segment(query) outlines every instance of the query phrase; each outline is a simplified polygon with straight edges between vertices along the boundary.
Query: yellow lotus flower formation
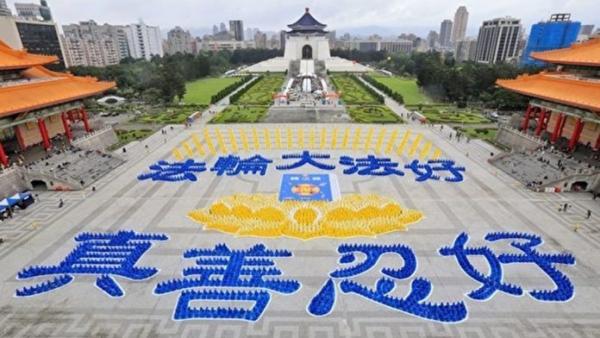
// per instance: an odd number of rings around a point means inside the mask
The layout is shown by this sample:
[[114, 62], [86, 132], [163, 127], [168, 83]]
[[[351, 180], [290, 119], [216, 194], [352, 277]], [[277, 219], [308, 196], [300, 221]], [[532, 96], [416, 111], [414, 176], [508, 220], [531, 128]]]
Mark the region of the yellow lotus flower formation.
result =
[[239, 194], [223, 198], [213, 203], [210, 207], [190, 212], [188, 216], [193, 220], [204, 225], [205, 230], [215, 230], [240, 236], [275, 237], [285, 236], [305, 240], [320, 237], [343, 238], [366, 236], [374, 236], [391, 232], [406, 230], [408, 225], [419, 221], [424, 217], [420, 211], [404, 209], [393, 200], [377, 195], [346, 195], [336, 202], [315, 201], [309, 202], [290, 201], [280, 202], [275, 194]]

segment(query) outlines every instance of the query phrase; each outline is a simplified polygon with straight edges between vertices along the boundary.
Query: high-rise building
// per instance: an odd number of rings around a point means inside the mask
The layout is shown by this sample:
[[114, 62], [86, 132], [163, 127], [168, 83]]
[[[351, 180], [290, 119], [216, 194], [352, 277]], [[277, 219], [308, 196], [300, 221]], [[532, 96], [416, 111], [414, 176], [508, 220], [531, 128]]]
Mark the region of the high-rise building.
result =
[[377, 50], [381, 50], [386, 51], [390, 53], [395, 53], [399, 52], [408, 53], [412, 52], [414, 48], [419, 44], [417, 40], [413, 41], [407, 40], [398, 40], [396, 41], [379, 41], [379, 46]]
[[138, 23], [127, 26], [127, 38], [131, 57], [136, 58], [143, 58], [147, 60], [150, 60], [152, 56], [163, 56], [162, 40], [159, 27], [155, 26], [149, 26], [141, 21]]
[[497, 18], [492, 20], [484, 21], [480, 28], [477, 43], [475, 61], [483, 63], [499, 63], [511, 60], [517, 57], [519, 52], [519, 46], [522, 30], [520, 20], [509, 17], [504, 18]]
[[587, 24], [585, 25], [581, 25], [581, 28], [579, 34], [588, 35], [592, 35], [595, 27], [595, 25], [591, 24]]
[[[43, 7], [48, 11], [33, 17], [26, 17], [0, 16], [0, 39], [9, 45], [12, 49], [26, 49], [30, 52], [37, 54], [52, 55], [57, 57], [59, 61], [59, 65], [52, 65], [48, 67], [58, 70], [65, 68], [65, 62], [63, 46], [59, 36], [59, 31], [57, 26], [51, 19], [50, 11], [45, 1], [40, 5], [31, 4], [39, 7]], [[2, 2], [2, 7], [6, 8], [6, 3]]]
[[230, 32], [233, 36], [236, 41], [244, 41], [244, 34], [243, 21], [241, 20], [230, 20], [229, 22]]
[[219, 29], [217, 25], [213, 25], [212, 31], [213, 35], [215, 35], [219, 33]]
[[451, 20], [447, 19], [443, 20], [441, 24], [439, 38], [439, 42], [442, 47], [449, 47], [451, 44], [451, 38], [453, 23]]
[[41, 0], [40, 4], [30, 3], [15, 3], [16, 12], [19, 17], [39, 20], [46, 21], [52, 21], [52, 17], [50, 8], [48, 6], [46, 0]]
[[173, 29], [169, 31], [167, 35], [167, 39], [165, 43], [165, 53], [171, 55], [179, 53], [186, 54], [190, 54], [194, 53], [194, 39], [189, 31], [185, 31], [185, 30], [178, 26]]
[[[130, 55], [127, 50], [127, 54], [123, 54], [123, 37], [125, 36], [124, 27], [120, 26], [113, 26], [106, 24], [101, 26], [92, 20], [76, 24], [66, 25], [62, 26], [64, 35], [63, 38], [66, 58], [69, 67], [76, 66], [87, 66], [104, 67], [110, 65], [118, 64], [120, 60]], [[127, 43], [125, 38], [124, 42]]]
[[466, 33], [468, 22], [469, 13], [465, 6], [460, 6], [457, 10], [454, 17], [453, 28], [452, 26], [451, 42], [454, 44], [460, 40], [464, 40]]
[[564, 13], [552, 15], [549, 21], [537, 23], [532, 26], [530, 35], [523, 53], [522, 60], [522, 64], [529, 65], [543, 66], [546, 63], [530, 58], [531, 52], [538, 52], [569, 47], [572, 44], [577, 40], [581, 27], [581, 22], [570, 21], [570, 14]]
[[283, 50], [285, 50], [285, 48], [287, 37], [287, 32], [285, 30], [281, 30], [279, 35], [280, 37], [280, 48]]
[[278, 34], [273, 34], [268, 40], [267, 44], [267, 48], [272, 49], [280, 49], [280, 39]]
[[257, 31], [254, 37], [255, 45], [257, 49], [266, 49], [267, 47], [267, 36], [266, 34], [259, 31]]
[[477, 43], [477, 40], [470, 38], [466, 38], [456, 42], [456, 60], [459, 62], [471, 61], [475, 59]]
[[6, 3], [6, 0], [0, 0], [0, 16], [12, 16], [12, 14]]
[[577, 40], [579, 41], [583, 41], [588, 39], [592, 36], [594, 31], [595, 25], [591, 24], [587, 24], [585, 25], [581, 25], [581, 30], [580, 28], [579, 34]]
[[227, 28], [225, 24], [226, 23], [221, 22], [220, 25], [220, 32], [227, 32]]
[[326, 35], [329, 41], [329, 44], [331, 49], [335, 49], [336, 48], [337, 34], [335, 30], [334, 30], [327, 32], [327, 34]]
[[435, 31], [430, 31], [427, 37], [427, 45], [430, 50], [436, 49], [439, 39], [439, 34]]

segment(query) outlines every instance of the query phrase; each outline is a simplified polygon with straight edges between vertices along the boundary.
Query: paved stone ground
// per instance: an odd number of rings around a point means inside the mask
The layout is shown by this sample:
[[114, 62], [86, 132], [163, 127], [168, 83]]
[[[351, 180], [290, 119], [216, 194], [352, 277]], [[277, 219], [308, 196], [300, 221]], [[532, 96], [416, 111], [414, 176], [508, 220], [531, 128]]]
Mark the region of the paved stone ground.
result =
[[318, 105], [314, 107], [305, 107], [271, 106], [263, 122], [268, 123], [345, 123], [352, 122], [352, 118], [347, 114], [343, 106], [334, 107], [330, 106]]
[[[189, 136], [190, 130], [179, 129], [179, 134], [164, 142], [159, 133], [148, 154], [142, 149], [127, 151], [132, 160], [96, 183], [98, 191], [41, 194], [42, 201], [9, 222], [0, 224], [0, 235], [8, 240], [0, 246], [0, 337], [38, 336], [69, 337], [140, 337], [157, 336], [218, 337], [600, 337], [600, 259], [600, 206], [587, 195], [536, 194], [527, 191], [509, 177], [497, 171], [483, 160], [489, 151], [483, 144], [457, 145], [429, 128], [410, 126], [419, 129], [451, 158], [467, 167], [466, 180], [460, 184], [439, 182], [416, 183], [410, 174], [397, 178], [368, 178], [344, 175], [336, 168], [342, 193], [376, 193], [393, 198], [406, 207], [421, 210], [426, 216], [425, 220], [414, 225], [406, 232], [353, 240], [319, 239], [305, 242], [289, 239], [236, 238], [216, 232], [206, 232], [185, 216], [188, 211], [207, 205], [218, 197], [241, 192], [273, 193], [277, 191], [281, 174], [271, 167], [267, 177], [219, 178], [210, 173], [203, 173], [197, 183], [164, 183], [138, 182], [136, 176], [157, 160], [169, 157], [171, 150]], [[180, 277], [182, 269], [190, 264], [181, 258], [184, 250], [193, 247], [210, 247], [223, 242], [234, 248], [246, 248], [259, 242], [271, 247], [293, 250], [294, 258], [276, 262], [286, 277], [299, 280], [303, 286], [295, 295], [275, 295], [261, 320], [255, 323], [232, 321], [197, 321], [175, 322], [171, 318], [178, 297], [177, 293], [156, 297], [152, 292], [157, 282]], [[432, 280], [434, 289], [429, 302], [450, 302], [464, 300], [469, 310], [469, 319], [459, 324], [445, 325], [420, 319], [374, 304], [354, 295], [340, 294], [333, 314], [323, 318], [310, 317], [305, 310], [308, 303], [334, 268], [338, 258], [336, 247], [343, 242], [386, 243], [403, 243], [412, 247], [420, 261], [416, 275]], [[474, 245], [482, 245], [485, 233], [499, 230], [535, 232], [545, 239], [543, 251], [569, 251], [577, 257], [577, 266], [561, 267], [576, 286], [576, 297], [568, 303], [541, 303], [530, 298], [498, 294], [489, 302], [475, 302], [462, 295], [479, 286], [462, 272], [454, 260], [437, 254], [438, 247], [451, 244], [460, 231], [468, 232]], [[172, 239], [154, 246], [140, 261], [138, 266], [156, 266], [161, 272], [150, 281], [132, 282], [116, 277], [127, 294], [122, 299], [109, 299], [94, 286], [92, 277], [76, 276], [74, 283], [53, 292], [30, 298], [14, 298], [14, 290], [33, 282], [16, 280], [16, 273], [26, 266], [58, 263], [74, 248], [73, 236], [82, 231], [114, 231], [121, 229], [168, 233]], [[532, 265], [506, 268], [506, 278], [527, 288], [550, 288], [552, 283]], [[567, 214], [556, 212], [558, 205], [569, 200], [575, 207]], [[371, 283], [380, 275], [374, 269], [363, 281]], [[589, 207], [595, 212], [591, 220], [584, 220], [584, 213]], [[58, 197], [66, 200], [63, 210], [56, 207]], [[571, 229], [575, 222], [583, 225], [577, 233]], [[403, 281], [399, 293], [406, 292], [408, 284]], [[270, 157], [279, 158], [278, 153], [273, 152]], [[395, 159], [407, 163], [407, 157]]]

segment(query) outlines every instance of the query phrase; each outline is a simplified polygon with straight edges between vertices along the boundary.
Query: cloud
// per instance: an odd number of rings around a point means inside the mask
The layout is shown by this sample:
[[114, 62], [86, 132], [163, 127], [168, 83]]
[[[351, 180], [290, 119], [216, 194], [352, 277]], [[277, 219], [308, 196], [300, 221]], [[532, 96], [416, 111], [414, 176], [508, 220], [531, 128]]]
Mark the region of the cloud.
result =
[[[394, 28], [399, 33], [418, 30], [422, 34], [430, 29], [439, 29], [440, 22], [447, 18], [452, 19], [458, 5], [466, 5], [470, 13], [469, 32], [475, 33], [483, 20], [510, 15], [521, 19], [527, 30], [532, 23], [549, 18], [552, 13], [569, 12], [573, 14], [573, 19], [578, 20], [585, 24], [600, 24], [597, 14], [600, 10], [599, 0], [526, 0], [526, 6], [524, 0], [472, 0], [456, 1], [434, 0], [340, 0], [323, 1], [317, 0], [226, 0], [103, 0], [99, 1], [77, 0], [48, 0], [55, 18], [61, 25], [92, 19], [100, 23], [125, 24], [135, 22], [142, 18], [148, 24], [159, 25], [164, 32], [176, 25], [189, 29], [210, 27], [221, 22], [227, 22], [231, 19], [242, 19], [246, 27], [257, 27], [266, 31], [276, 31], [282, 29], [302, 15], [305, 7], [310, 7], [313, 14], [317, 19], [329, 25], [329, 29], [343, 30], [370, 26]], [[23, 0], [8, 0], [9, 4]]]

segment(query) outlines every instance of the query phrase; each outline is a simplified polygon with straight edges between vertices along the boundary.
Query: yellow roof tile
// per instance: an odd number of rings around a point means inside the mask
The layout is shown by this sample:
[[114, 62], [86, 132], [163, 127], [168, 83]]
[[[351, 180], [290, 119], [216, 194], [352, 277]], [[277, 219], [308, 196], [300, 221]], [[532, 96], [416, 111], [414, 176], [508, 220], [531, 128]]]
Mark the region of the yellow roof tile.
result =
[[25, 51], [20, 51], [12, 49], [2, 41], [0, 39], [0, 70], [23, 69], [38, 65], [43, 65], [58, 62], [58, 58], [55, 56], [40, 55], [30, 54]]
[[596, 81], [588, 81], [564, 76], [557, 73], [542, 73], [534, 75], [524, 75], [512, 80], [498, 80], [497, 85], [508, 90], [524, 95], [545, 100], [600, 113], [600, 82]]
[[572, 45], [571, 47], [543, 52], [534, 52], [530, 54], [532, 58], [554, 64], [562, 64], [575, 65], [600, 67], [600, 38], [595, 38], [582, 43]]
[[82, 99], [100, 94], [116, 86], [115, 82], [103, 82], [91, 77], [78, 77], [68, 74], [56, 73], [48, 70], [40, 66], [38, 66], [22, 72], [25, 76], [31, 79], [36, 79], [39, 81], [26, 82], [5, 87], [0, 87], [0, 118], [24, 112], [27, 112], [73, 101]]

